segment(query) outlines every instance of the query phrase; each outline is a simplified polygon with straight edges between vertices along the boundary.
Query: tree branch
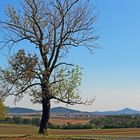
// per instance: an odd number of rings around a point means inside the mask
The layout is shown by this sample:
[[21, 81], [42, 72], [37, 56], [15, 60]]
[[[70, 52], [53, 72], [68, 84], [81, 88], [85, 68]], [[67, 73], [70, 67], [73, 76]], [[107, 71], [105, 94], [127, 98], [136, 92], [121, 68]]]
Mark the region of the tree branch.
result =
[[34, 86], [38, 85], [42, 86], [41, 85], [40, 83], [35, 83], [33, 84], [32, 84], [26, 87], [17, 93], [16, 94], [12, 93], [6, 95], [5, 97], [7, 97], [11, 95], [16, 96], [18, 96], [23, 93], [30, 88]]
[[82, 104], [84, 103], [80, 100], [76, 101], [68, 101], [70, 100], [66, 101], [64, 100], [54, 96], [51, 96], [52, 99], [55, 99], [61, 102], [72, 105], [77, 104]]
[[74, 66], [74, 65], [69, 63], [63, 62], [61, 63], [59, 63], [55, 65], [53, 69], [54, 69], [59, 66], [62, 65]]

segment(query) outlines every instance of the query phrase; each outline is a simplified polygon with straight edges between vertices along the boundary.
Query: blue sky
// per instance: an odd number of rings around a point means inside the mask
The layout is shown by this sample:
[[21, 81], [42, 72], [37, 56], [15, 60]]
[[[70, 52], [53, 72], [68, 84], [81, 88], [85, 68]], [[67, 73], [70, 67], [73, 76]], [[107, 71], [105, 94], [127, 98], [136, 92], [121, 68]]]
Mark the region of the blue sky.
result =
[[[84, 68], [83, 73], [83, 79], [81, 89], [81, 95], [84, 97], [94, 98], [96, 95], [96, 100], [93, 105], [89, 106], [80, 106], [78, 105], [70, 107], [76, 109], [93, 111], [96, 110], [104, 111], [102, 110], [115, 110], [127, 107], [140, 110], [140, 56], [140, 2], [139, 0], [94, 0], [94, 4], [95, 3], [99, 12], [99, 16], [96, 24], [97, 28], [97, 33], [100, 37], [98, 41], [100, 48], [95, 50], [95, 54], [91, 55], [87, 50], [83, 49], [75, 49], [70, 53], [69, 57], [70, 61], [80, 65], [80, 66]], [[40, 106], [32, 105], [29, 100], [27, 102], [27, 97], [20, 102], [21, 103], [17, 103], [17, 106], [25, 106], [25, 100], [29, 107], [34, 108], [40, 108]], [[3, 18], [4, 5], [8, 3], [8, 0], [0, 0], [0, 14]], [[4, 55], [4, 51], [0, 54], [0, 58], [4, 60], [0, 62], [0, 66], [6, 65], [6, 60]], [[6, 105], [14, 106], [13, 102], [10, 97], [6, 102]], [[16, 3], [16, 0], [11, 0], [12, 3]], [[52, 107], [59, 106], [53, 104]], [[2, 36], [1, 32], [0, 36]]]

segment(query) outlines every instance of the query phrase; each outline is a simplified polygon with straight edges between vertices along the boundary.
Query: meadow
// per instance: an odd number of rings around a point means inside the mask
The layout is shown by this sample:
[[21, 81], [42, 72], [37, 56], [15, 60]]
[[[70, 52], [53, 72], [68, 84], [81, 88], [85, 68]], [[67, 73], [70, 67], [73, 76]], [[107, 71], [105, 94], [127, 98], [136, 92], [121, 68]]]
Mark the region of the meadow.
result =
[[61, 130], [57, 129], [49, 130], [49, 135], [47, 136], [38, 135], [37, 132], [38, 128], [34, 126], [20, 125], [14, 125], [4, 124], [0, 124], [0, 140], [43, 140], [47, 139], [48, 140], [96, 140], [94, 139], [98, 140], [102, 139], [103, 140], [140, 140], [140, 128], [130, 128], [112, 129], [100, 129], [92, 130], [94, 129], [69, 130]]

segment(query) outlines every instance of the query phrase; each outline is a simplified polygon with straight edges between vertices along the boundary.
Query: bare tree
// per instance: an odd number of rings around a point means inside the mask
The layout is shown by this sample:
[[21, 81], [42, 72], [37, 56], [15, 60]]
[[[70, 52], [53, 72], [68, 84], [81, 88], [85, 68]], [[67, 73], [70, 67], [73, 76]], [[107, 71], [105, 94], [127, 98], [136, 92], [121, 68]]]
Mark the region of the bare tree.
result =
[[1, 69], [0, 80], [0, 93], [2, 97], [6, 97], [11, 95], [15, 95], [17, 101], [23, 97], [26, 92], [34, 97], [33, 101], [42, 103], [42, 117], [40, 125], [39, 133], [45, 133], [48, 127], [48, 122], [50, 115], [50, 100], [54, 99], [58, 101], [73, 105], [74, 104], [78, 104], [87, 103], [86, 101], [82, 101], [77, 89], [80, 84], [81, 80], [81, 73], [79, 68], [68, 62], [64, 62], [64, 58], [69, 51], [70, 48], [75, 47], [85, 47], [92, 51], [96, 46], [95, 42], [97, 38], [95, 31], [96, 12], [94, 7], [89, 6], [89, 2], [85, 0], [47, 0], [49, 1], [41, 0], [24, 0], [21, 11], [15, 9], [12, 5], [8, 6], [7, 10], [8, 20], [0, 21], [0, 26], [6, 34], [6, 39], [2, 43], [1, 48], [8, 46], [11, 50], [15, 44], [22, 41], [27, 40], [30, 42], [30, 46], [25, 47], [38, 50], [36, 54], [31, 53], [29, 54], [25, 53], [25, 50], [20, 48], [18, 52], [14, 55], [9, 58], [9, 67], [5, 69]]

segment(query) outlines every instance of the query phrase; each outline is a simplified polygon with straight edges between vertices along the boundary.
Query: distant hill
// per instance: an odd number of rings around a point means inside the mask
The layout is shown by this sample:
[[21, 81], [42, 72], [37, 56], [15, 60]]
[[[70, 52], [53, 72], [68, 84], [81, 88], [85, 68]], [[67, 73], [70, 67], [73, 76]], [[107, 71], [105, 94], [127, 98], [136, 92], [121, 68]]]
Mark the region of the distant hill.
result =
[[70, 109], [63, 107], [56, 107], [51, 109], [51, 113], [69, 113], [67, 114], [72, 113], [81, 113], [81, 111]]
[[140, 116], [140, 111], [138, 111], [128, 108], [124, 108], [124, 109], [116, 111], [109, 111], [101, 112], [95, 111], [97, 112], [91, 112], [91, 114], [92, 114], [95, 115], [93, 114], [98, 115], [132, 115], [139, 114]]
[[[7, 112], [13, 114], [28, 113], [34, 113], [41, 112], [41, 110], [35, 110], [27, 108], [15, 107], [12, 108], [8, 107], [7, 108]], [[57, 113], [55, 114], [64, 113], [68, 114], [71, 113], [81, 113], [81, 111], [70, 109], [63, 107], [56, 107], [51, 109], [51, 113]]]
[[[97, 111], [93, 112], [83, 112], [78, 110], [70, 109], [63, 107], [56, 107], [51, 109], [51, 113], [61, 114], [65, 113], [63, 114], [70, 114], [72, 113], [79, 114], [77, 113], [81, 114], [96, 115], [128, 115], [139, 114], [140, 116], [140, 111], [134, 110], [129, 108], [125, 108], [121, 110], [115, 111], [107, 111], [101, 112]], [[41, 112], [41, 110], [35, 110], [27, 108], [15, 107], [13, 108], [7, 107], [7, 112], [13, 114], [20, 114], [22, 113], [27, 114], [31, 113], [31, 114], [39, 112]]]
[[25, 113], [36, 113], [38, 111], [31, 109], [27, 108], [15, 107], [13, 108], [7, 107], [7, 112], [12, 114]]

